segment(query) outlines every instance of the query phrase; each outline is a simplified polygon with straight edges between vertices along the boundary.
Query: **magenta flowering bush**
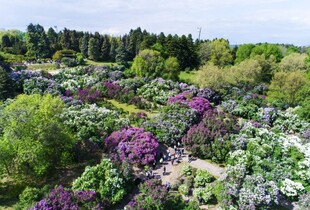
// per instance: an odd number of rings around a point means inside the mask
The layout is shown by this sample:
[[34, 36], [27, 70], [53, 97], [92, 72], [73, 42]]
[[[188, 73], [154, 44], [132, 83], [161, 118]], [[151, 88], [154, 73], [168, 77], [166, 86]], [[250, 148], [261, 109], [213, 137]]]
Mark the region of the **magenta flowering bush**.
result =
[[110, 136], [105, 139], [105, 147], [112, 155], [114, 159], [119, 159], [122, 161], [127, 160], [132, 163], [140, 166], [142, 165], [146, 165], [153, 162], [155, 159], [158, 147], [158, 142], [151, 132], [147, 132], [142, 128], [130, 128], [126, 127], [118, 131], [114, 131]]
[[183, 103], [188, 105], [191, 108], [196, 110], [199, 116], [201, 116], [208, 110], [212, 108], [212, 107], [209, 101], [206, 99], [202, 97], [192, 97], [192, 94], [189, 92], [184, 92], [168, 99], [167, 104], [179, 103]]

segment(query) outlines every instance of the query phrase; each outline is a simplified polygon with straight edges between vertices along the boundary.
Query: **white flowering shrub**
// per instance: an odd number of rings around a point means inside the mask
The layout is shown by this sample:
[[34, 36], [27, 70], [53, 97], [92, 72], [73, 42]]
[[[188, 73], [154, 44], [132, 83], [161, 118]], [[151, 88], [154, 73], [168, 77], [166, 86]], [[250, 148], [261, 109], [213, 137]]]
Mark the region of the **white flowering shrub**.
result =
[[87, 139], [92, 141], [96, 143], [102, 143], [103, 139], [110, 135], [113, 131], [118, 130], [125, 126], [129, 125], [129, 120], [124, 118], [119, 118], [118, 113], [115, 111], [110, 110], [103, 107], [99, 107], [95, 104], [88, 105], [83, 106], [79, 105], [70, 107], [64, 110], [61, 117], [65, 125], [69, 127], [74, 130], [78, 139], [83, 140]]
[[282, 183], [282, 186], [280, 187], [280, 191], [285, 195], [290, 198], [293, 198], [301, 194], [304, 190], [304, 188], [302, 184], [298, 182], [295, 182], [289, 179], [285, 179]]

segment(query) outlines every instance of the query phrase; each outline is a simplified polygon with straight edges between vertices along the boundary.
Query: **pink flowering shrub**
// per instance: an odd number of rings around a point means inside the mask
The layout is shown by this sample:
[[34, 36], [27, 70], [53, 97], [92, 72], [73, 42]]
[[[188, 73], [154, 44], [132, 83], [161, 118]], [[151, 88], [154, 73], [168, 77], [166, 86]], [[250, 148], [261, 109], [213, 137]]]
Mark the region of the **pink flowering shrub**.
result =
[[119, 159], [122, 161], [127, 160], [132, 163], [140, 166], [142, 165], [146, 165], [153, 162], [157, 153], [158, 143], [157, 139], [150, 132], [146, 132], [143, 128], [132, 128], [126, 127], [118, 131], [114, 131], [110, 136], [105, 139], [105, 147], [112, 155], [112, 159]]

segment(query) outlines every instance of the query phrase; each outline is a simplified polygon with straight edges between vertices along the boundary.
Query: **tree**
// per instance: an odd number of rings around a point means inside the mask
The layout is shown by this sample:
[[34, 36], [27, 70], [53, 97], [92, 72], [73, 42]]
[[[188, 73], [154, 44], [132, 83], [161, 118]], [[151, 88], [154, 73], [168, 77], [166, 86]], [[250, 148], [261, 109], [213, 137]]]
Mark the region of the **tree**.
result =
[[147, 77], [154, 78], [160, 75], [162, 72], [164, 68], [164, 60], [160, 55], [158, 51], [146, 49], [146, 50], [141, 51], [134, 59], [131, 70], [137, 75], [143, 77]]
[[117, 49], [116, 50], [116, 54], [115, 58], [116, 62], [122, 65], [126, 65], [128, 60], [128, 52], [126, 48], [124, 43], [122, 41], [121, 43]]
[[164, 69], [162, 75], [163, 78], [169, 80], [177, 81], [178, 80], [178, 76], [180, 71], [180, 66], [177, 58], [173, 57], [169, 57], [169, 58], [165, 60], [164, 65]]
[[110, 51], [111, 45], [109, 36], [105, 35], [104, 38], [104, 40], [101, 47], [101, 60], [106, 61], [110, 61]]
[[269, 87], [269, 90], [267, 94], [270, 101], [278, 101], [283, 102], [289, 105], [289, 106], [293, 106], [298, 105], [301, 101], [300, 95], [303, 88], [307, 83], [306, 74], [300, 71], [295, 71], [293, 72], [279, 72], [275, 73], [274, 78], [273, 78]]
[[255, 46], [254, 44], [242, 44], [244, 45], [240, 45], [237, 50], [236, 55], [235, 63], [239, 63], [249, 58], [250, 58], [250, 57], [252, 50]]
[[273, 44], [263, 43], [265, 44], [261, 44], [257, 45], [252, 49], [251, 53], [251, 57], [255, 57], [257, 55], [264, 55], [265, 59], [267, 59], [271, 57], [274, 57], [276, 61], [276, 62], [280, 62], [283, 56], [282, 52], [281, 51], [277, 45]]
[[99, 41], [93, 37], [91, 38], [90, 39], [88, 45], [88, 58], [95, 61], [99, 61], [100, 57], [100, 54]]
[[28, 56], [38, 58], [45, 58], [49, 56], [50, 54], [49, 40], [48, 39], [45, 33], [44, 29], [41, 25], [37, 24], [37, 25], [30, 24], [27, 28], [26, 38], [27, 54]]
[[230, 70], [231, 69], [223, 69], [211, 63], [212, 64], [207, 64], [201, 67], [197, 72], [197, 82], [200, 86], [201, 87], [207, 87], [218, 91], [222, 89], [225, 86], [229, 84], [235, 84], [235, 81]]
[[114, 62], [116, 58], [116, 57], [117, 41], [115, 37], [112, 37], [111, 42], [111, 44], [109, 56], [112, 62]]
[[254, 85], [260, 83], [262, 79], [262, 68], [257, 60], [251, 59], [247, 59], [236, 65], [231, 68], [232, 74], [233, 77], [237, 84], [238, 83], [246, 83]]
[[12, 46], [9, 36], [6, 34], [2, 36], [1, 41], [1, 45], [2, 49], [7, 47], [11, 47]]
[[13, 85], [11, 80], [8, 74], [5, 69], [3, 69], [0, 65], [0, 100], [4, 100], [13, 95]]
[[47, 37], [48, 39], [50, 44], [51, 54], [53, 54], [60, 48], [58, 42], [58, 35], [52, 27], [50, 27], [47, 32]]
[[8, 156], [5, 157], [4, 161], [0, 162], [1, 167], [8, 167], [11, 173], [15, 175], [19, 178], [37, 178], [46, 175], [58, 166], [71, 160], [74, 143], [71, 133], [62, 123], [58, 116], [62, 111], [63, 103], [60, 98], [49, 95], [41, 96], [36, 94], [34, 95], [19, 95], [14, 102], [5, 107], [1, 113], [0, 127], [3, 132], [3, 136], [0, 139], [1, 150], [9, 151]]
[[279, 64], [279, 67], [281, 71], [289, 72], [301, 70], [299, 71], [305, 71], [307, 68], [305, 61], [305, 60], [307, 57], [307, 55], [305, 54], [295, 53], [291, 53], [283, 58]]
[[80, 43], [80, 52], [86, 57], [88, 57], [88, 51], [89, 35], [87, 34], [83, 34], [85, 35], [81, 38]]

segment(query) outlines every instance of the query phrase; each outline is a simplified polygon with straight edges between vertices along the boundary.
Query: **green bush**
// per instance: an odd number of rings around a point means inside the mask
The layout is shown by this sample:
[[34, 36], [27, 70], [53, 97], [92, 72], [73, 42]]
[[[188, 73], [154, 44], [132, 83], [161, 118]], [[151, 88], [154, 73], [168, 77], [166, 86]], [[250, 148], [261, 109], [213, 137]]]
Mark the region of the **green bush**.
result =
[[197, 187], [203, 187], [207, 185], [207, 183], [211, 183], [214, 179], [213, 175], [208, 172], [208, 171], [200, 169], [198, 169], [196, 173], [196, 175], [194, 179], [194, 186]]

